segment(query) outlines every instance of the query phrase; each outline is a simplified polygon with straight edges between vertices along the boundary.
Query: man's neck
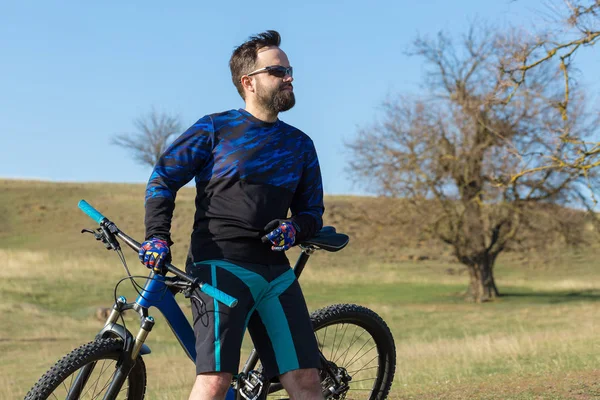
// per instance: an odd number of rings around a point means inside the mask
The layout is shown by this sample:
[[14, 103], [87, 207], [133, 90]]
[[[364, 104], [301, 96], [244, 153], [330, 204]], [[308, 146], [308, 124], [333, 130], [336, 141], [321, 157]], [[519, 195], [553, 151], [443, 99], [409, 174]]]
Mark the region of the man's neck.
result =
[[245, 110], [251, 114], [251, 115], [260, 120], [269, 123], [273, 123], [277, 121], [278, 113], [269, 112], [263, 108], [255, 106], [251, 104], [246, 104]]

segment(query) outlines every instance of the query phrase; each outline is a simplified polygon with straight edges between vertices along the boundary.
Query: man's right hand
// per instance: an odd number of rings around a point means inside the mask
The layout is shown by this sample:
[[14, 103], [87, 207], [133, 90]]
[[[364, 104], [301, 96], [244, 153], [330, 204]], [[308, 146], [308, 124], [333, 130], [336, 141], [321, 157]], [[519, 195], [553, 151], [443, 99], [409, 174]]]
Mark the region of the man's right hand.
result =
[[147, 268], [151, 269], [156, 273], [164, 273], [164, 266], [168, 259], [170, 251], [167, 241], [157, 238], [152, 238], [142, 243], [139, 253], [140, 260]]

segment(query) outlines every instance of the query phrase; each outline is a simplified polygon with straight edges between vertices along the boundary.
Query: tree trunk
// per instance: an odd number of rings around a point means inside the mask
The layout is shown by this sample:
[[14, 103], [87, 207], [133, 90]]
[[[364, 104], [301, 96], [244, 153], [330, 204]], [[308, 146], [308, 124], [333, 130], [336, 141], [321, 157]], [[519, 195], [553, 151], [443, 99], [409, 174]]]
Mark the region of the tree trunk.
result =
[[497, 288], [493, 274], [493, 265], [491, 269], [490, 268], [491, 276], [491, 283], [495, 296], [496, 297], [500, 297], [501, 295], [498, 290]]
[[468, 266], [470, 277], [470, 283], [468, 293], [470, 299], [475, 302], [480, 303], [493, 300], [500, 295], [495, 283], [493, 275], [493, 265], [494, 261], [487, 258], [473, 265]]

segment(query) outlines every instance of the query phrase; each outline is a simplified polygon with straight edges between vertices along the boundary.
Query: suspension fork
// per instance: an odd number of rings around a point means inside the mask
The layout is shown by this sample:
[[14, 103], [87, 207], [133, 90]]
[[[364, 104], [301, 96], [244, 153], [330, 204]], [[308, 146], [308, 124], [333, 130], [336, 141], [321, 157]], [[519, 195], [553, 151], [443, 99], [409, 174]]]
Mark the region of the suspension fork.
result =
[[120, 359], [121, 365], [117, 367], [115, 374], [110, 384], [104, 397], [105, 400], [111, 400], [116, 398], [129, 374], [133, 368], [142, 347], [155, 322], [151, 315], [143, 318], [131, 352], [125, 352], [121, 360]]
[[[104, 397], [104, 400], [115, 399], [119, 393], [127, 377], [135, 365], [136, 360], [142, 348], [147, 337], [154, 325], [155, 322], [152, 316], [147, 316], [145, 309], [141, 314], [142, 318], [139, 330], [134, 341], [132, 336], [128, 331], [124, 330], [118, 334], [124, 342], [124, 347], [120, 358], [117, 363], [116, 371]], [[67, 400], [75, 400], [80, 398], [81, 393], [93, 371], [96, 365], [95, 361], [84, 366], [78, 374], [66, 399]], [[97, 336], [97, 339], [103, 337], [106, 332], [111, 331], [116, 327], [121, 327], [115, 325], [122, 312], [132, 307], [127, 305], [125, 297], [121, 296], [114, 305], [112, 310], [105, 323], [104, 327]]]
[[[92, 373], [97, 363], [93, 362], [84, 366], [77, 375], [65, 400], [75, 400], [80, 398], [81, 392], [86, 385], [88, 380]], [[121, 314], [126, 304], [126, 299], [121, 296], [117, 300], [113, 306], [113, 308], [106, 321], [104, 327], [114, 325]]]

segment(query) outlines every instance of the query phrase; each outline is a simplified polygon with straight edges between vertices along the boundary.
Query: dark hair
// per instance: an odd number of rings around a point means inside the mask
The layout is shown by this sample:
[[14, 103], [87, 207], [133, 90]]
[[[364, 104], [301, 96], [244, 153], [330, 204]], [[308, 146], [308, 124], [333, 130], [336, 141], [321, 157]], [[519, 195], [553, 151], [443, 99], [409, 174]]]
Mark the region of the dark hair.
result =
[[264, 47], [273, 46], [279, 47], [281, 40], [280, 34], [277, 31], [269, 30], [254, 36], [251, 36], [249, 39], [234, 50], [229, 62], [233, 82], [239, 94], [244, 98], [243, 88], [241, 84], [241, 77], [246, 74], [252, 72], [255, 67], [258, 51], [260, 49]]

